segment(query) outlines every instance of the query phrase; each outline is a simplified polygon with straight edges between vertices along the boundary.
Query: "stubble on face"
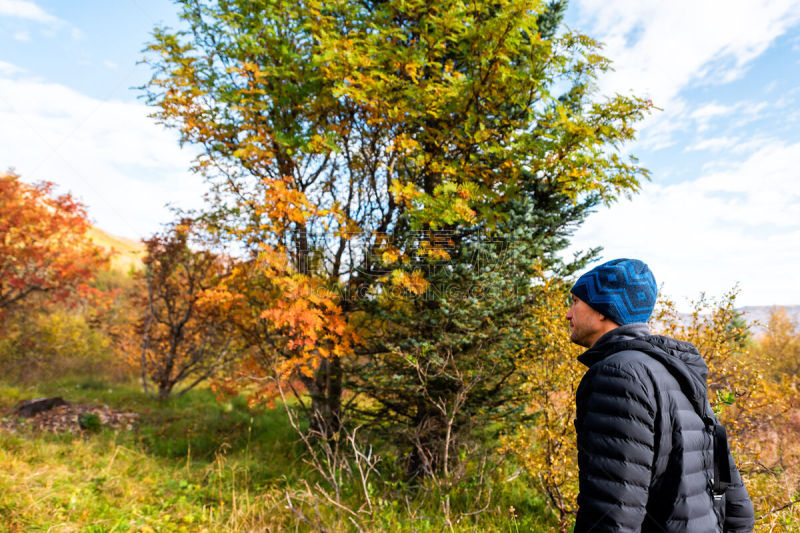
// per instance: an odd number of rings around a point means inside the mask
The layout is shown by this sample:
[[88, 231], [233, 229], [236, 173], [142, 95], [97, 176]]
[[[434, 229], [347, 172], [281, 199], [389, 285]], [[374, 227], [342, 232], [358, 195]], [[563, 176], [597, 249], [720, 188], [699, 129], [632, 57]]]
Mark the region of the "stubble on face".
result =
[[594, 343], [605, 331], [605, 319], [603, 315], [589, 306], [589, 305], [576, 296], [572, 295], [572, 305], [568, 311], [566, 317], [569, 323], [570, 335], [570, 341], [585, 348], [590, 348]]

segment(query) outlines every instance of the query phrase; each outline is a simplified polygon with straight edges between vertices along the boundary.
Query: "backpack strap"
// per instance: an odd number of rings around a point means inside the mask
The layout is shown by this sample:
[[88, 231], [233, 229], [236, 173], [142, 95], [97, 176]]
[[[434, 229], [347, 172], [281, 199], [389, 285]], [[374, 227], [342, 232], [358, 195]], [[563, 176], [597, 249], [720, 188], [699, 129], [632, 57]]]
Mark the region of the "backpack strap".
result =
[[720, 499], [725, 493], [731, 482], [731, 473], [729, 457], [729, 450], [726, 431], [724, 426], [717, 421], [715, 417], [707, 416], [704, 420], [708, 429], [712, 436], [713, 444], [713, 475], [710, 488], [715, 499]]

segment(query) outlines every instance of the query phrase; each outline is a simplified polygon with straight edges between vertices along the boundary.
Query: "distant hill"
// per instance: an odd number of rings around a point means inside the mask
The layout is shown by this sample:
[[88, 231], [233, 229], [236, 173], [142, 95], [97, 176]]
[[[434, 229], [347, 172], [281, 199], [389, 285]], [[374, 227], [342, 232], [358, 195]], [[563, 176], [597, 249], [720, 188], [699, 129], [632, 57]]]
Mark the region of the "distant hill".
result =
[[778, 306], [746, 306], [737, 309], [742, 313], [749, 324], [756, 323], [751, 326], [751, 330], [755, 333], [763, 332], [769, 319], [769, 316], [773, 308], [777, 307], [785, 309], [789, 317], [795, 321], [800, 323], [800, 305], [780, 305]]
[[98, 245], [108, 250], [112, 250], [115, 252], [111, 259], [112, 268], [126, 273], [132, 269], [137, 270], [141, 268], [145, 248], [143, 244], [139, 241], [112, 235], [96, 227], [92, 227], [89, 231], [89, 237]]

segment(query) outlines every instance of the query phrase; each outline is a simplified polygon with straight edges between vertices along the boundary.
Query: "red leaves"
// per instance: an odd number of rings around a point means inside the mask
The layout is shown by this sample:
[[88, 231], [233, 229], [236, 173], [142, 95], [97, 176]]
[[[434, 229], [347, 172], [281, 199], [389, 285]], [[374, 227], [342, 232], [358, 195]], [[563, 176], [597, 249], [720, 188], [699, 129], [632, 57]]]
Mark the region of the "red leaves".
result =
[[109, 256], [90, 240], [87, 233], [90, 227], [85, 207], [68, 194], [57, 196], [53, 195], [54, 183], [43, 182], [32, 185], [20, 181], [19, 176], [13, 173], [0, 174], [0, 311], [36, 292], [48, 292], [53, 300], [62, 300], [78, 290], [94, 277], [97, 270], [108, 263]]

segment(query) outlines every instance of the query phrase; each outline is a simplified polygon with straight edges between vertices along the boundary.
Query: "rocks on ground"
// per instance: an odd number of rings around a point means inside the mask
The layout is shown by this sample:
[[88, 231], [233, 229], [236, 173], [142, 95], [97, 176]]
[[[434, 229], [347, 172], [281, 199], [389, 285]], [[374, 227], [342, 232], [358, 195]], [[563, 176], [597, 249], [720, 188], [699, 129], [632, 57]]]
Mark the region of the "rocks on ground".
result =
[[[87, 404], [71, 404], [58, 397], [53, 398], [43, 398], [21, 402], [14, 411], [4, 416], [0, 422], [0, 428], [11, 431], [15, 431], [24, 427], [40, 431], [80, 433], [85, 428], [96, 426], [99, 420], [99, 427], [108, 427], [119, 430], [134, 430], [138, 425], [139, 413], [117, 411], [105, 405], [100, 406]], [[95, 416], [94, 424], [87, 424], [87, 421], [92, 422]]]

